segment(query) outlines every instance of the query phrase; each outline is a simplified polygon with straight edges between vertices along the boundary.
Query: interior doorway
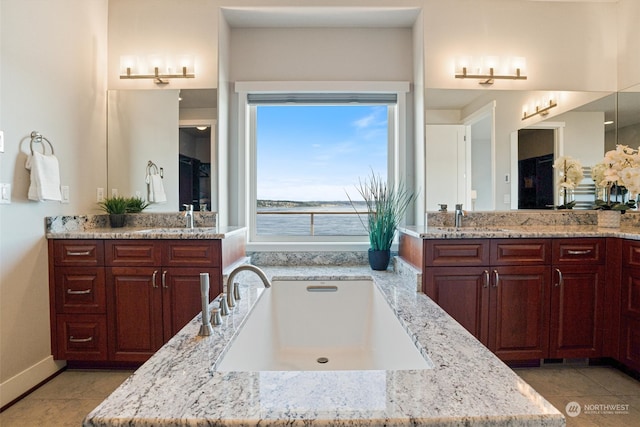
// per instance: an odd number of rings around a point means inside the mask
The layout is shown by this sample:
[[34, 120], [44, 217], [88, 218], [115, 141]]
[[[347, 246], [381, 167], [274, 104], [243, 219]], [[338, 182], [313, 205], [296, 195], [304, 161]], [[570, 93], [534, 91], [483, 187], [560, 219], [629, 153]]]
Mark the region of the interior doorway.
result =
[[184, 205], [192, 205], [195, 211], [211, 211], [212, 207], [211, 200], [211, 126], [181, 126], [179, 130], [179, 204], [178, 209], [182, 210]]
[[554, 173], [553, 169], [554, 157], [555, 133], [554, 129], [520, 129], [518, 133], [518, 209], [554, 209]]

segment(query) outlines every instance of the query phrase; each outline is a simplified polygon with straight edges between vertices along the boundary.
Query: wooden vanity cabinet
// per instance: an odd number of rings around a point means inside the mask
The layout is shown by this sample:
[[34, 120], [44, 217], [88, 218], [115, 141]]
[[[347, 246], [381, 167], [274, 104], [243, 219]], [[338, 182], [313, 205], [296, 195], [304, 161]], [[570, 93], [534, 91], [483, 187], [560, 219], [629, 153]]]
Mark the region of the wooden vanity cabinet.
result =
[[424, 292], [497, 355], [505, 360], [516, 360], [542, 358], [548, 348], [548, 325], [549, 295], [550, 273], [550, 247], [548, 241], [541, 239], [474, 239], [452, 240], [425, 240], [423, 286]]
[[594, 358], [603, 356], [603, 322], [605, 295], [605, 238], [577, 238], [575, 239], [552, 239], [553, 262], [552, 266], [553, 284], [551, 288], [550, 347], [549, 358]]
[[222, 270], [244, 256], [244, 233], [236, 233], [222, 240], [195, 239], [191, 240], [133, 239], [112, 240], [54, 239], [49, 241], [49, 262], [51, 307], [52, 353], [55, 359], [75, 361], [118, 362], [144, 362], [157, 350], [200, 312], [200, 273], [209, 272], [211, 286], [210, 295], [211, 301], [222, 292]]
[[107, 281], [110, 285], [107, 292], [109, 323], [109, 359], [115, 361], [144, 362], [201, 310], [200, 293], [200, 273], [209, 272], [212, 287], [210, 293], [211, 300], [220, 293], [222, 284], [220, 243], [215, 240], [107, 240], [105, 244], [105, 260], [107, 267]]
[[631, 368], [640, 371], [640, 241], [630, 240], [624, 240], [622, 244], [622, 269], [620, 327], [619, 359], [622, 363]]
[[107, 356], [106, 290], [103, 243], [99, 240], [76, 240], [72, 241], [49, 241], [50, 254], [49, 264], [51, 307], [51, 333], [52, 353], [55, 359], [105, 360]]

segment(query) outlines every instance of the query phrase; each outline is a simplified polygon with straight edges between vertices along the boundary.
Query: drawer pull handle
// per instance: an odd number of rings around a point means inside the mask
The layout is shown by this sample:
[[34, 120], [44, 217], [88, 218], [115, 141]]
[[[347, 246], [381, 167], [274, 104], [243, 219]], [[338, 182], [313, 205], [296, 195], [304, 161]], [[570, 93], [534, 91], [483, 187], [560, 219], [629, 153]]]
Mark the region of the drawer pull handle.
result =
[[67, 251], [67, 255], [70, 256], [89, 256], [91, 253], [90, 249], [86, 251], [77, 252], [73, 251]]
[[488, 288], [490, 280], [490, 275], [488, 271], [489, 270], [484, 270], [484, 279], [483, 288]]
[[493, 272], [495, 276], [495, 281], [493, 287], [496, 288], [498, 287], [499, 283], [499, 274], [497, 270], [493, 270]]
[[156, 269], [153, 273], [152, 278], [152, 284], [153, 288], [157, 288], [158, 287], [156, 281], [156, 277], [158, 272]]
[[559, 279], [557, 283], [555, 283], [555, 287], [558, 287], [563, 285], [563, 276], [561, 270], [556, 268], [556, 272], [558, 273], [558, 279]]
[[70, 336], [69, 341], [69, 342], [78, 343], [85, 343], [90, 342], [94, 339], [93, 338], [92, 336], [87, 338], [75, 338], [72, 336]]
[[570, 255], [586, 255], [591, 253], [593, 251], [590, 249], [586, 249], [588, 250], [567, 250], [567, 253]]
[[168, 288], [167, 284], [166, 283], [166, 276], [167, 272], [165, 269], [162, 274], [162, 287], [166, 289]]
[[89, 294], [93, 291], [90, 289], [80, 290], [74, 291], [76, 290], [67, 289], [67, 294], [72, 295], [84, 295]]

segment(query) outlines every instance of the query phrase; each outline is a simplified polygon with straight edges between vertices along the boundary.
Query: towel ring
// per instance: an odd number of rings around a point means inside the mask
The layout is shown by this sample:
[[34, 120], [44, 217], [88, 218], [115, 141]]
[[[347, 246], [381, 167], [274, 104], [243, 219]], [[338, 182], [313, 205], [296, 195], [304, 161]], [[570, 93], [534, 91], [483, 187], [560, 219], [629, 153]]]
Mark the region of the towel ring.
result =
[[43, 148], [43, 154], [47, 155], [46, 154], [46, 148], [43, 142], [43, 140], [47, 142], [51, 150], [51, 155], [54, 155], [54, 148], [52, 144], [47, 138], [43, 137], [40, 133], [36, 131], [32, 131], [30, 135], [31, 137], [30, 147], [31, 155], [33, 155], [34, 151], [33, 146], [34, 142], [41, 143]]
[[162, 179], [163, 177], [163, 168], [158, 168], [156, 164], [150, 160], [149, 160], [147, 165], [146, 172], [147, 175], [155, 174], [159, 174]]

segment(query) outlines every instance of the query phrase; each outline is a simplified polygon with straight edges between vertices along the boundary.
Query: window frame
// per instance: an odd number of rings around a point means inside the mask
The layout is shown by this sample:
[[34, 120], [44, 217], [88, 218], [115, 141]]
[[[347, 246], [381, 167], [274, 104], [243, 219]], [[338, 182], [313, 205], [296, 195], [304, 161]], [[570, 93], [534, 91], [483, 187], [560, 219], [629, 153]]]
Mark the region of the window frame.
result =
[[248, 103], [248, 94], [253, 93], [290, 93], [301, 92], [338, 93], [394, 93], [397, 98], [396, 104], [388, 104], [388, 139], [387, 174], [389, 186], [400, 180], [403, 168], [399, 166], [407, 163], [406, 126], [401, 125], [406, 122], [406, 96], [410, 86], [408, 82], [236, 82], [235, 88], [238, 98], [238, 134], [239, 162], [244, 165], [244, 171], [239, 171], [238, 199], [240, 216], [248, 228], [247, 250], [281, 250], [288, 246], [310, 250], [363, 250], [369, 246], [368, 236], [364, 233], [360, 236], [311, 236], [257, 235], [256, 230], [257, 208], [257, 178], [256, 106]]

